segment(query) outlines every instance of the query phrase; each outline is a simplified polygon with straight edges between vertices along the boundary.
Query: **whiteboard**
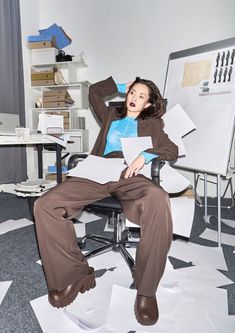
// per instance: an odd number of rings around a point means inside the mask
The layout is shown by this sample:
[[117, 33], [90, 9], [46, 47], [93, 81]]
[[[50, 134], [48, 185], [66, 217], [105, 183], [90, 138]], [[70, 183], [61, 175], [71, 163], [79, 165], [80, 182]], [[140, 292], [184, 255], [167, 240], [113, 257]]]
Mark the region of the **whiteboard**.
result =
[[179, 158], [175, 165], [186, 169], [190, 169], [215, 174], [226, 175], [233, 141], [235, 120], [235, 38], [229, 39], [181, 51], [170, 54], [169, 59], [164, 92], [164, 96], [167, 100], [167, 111], [176, 105], [180, 104], [196, 126], [196, 130], [183, 138], [183, 142], [185, 146], [186, 155]]

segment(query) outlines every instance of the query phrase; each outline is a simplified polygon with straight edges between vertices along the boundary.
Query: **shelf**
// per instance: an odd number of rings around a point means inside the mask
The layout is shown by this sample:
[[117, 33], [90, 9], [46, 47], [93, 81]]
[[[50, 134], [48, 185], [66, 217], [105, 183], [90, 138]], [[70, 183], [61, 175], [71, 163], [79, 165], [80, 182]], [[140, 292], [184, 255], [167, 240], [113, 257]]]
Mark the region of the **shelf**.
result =
[[78, 82], [74, 82], [66, 84], [60, 85], [47, 85], [37, 86], [39, 85], [35, 86], [31, 86], [32, 89], [43, 88], [67, 88], [65, 87], [70, 88], [74, 88], [72, 87], [76, 88], [80, 86], [85, 85], [89, 86], [91, 84], [87, 81], [82, 81]]
[[37, 111], [41, 112], [46, 111], [64, 111], [64, 110], [68, 111], [72, 109], [75, 110], [81, 110], [84, 108], [80, 108], [77, 106], [66, 106], [68, 107], [50, 108], [32, 108], [33, 111]]
[[30, 64], [30, 67], [36, 67], [53, 66], [58, 66], [62, 65], [61, 66], [65, 65], [66, 66], [70, 64], [74, 64], [79, 67], [81, 68], [84, 67], [88, 67], [86, 63], [83, 61], [74, 61], [76, 60], [73, 61], [63, 62], [43, 63]]

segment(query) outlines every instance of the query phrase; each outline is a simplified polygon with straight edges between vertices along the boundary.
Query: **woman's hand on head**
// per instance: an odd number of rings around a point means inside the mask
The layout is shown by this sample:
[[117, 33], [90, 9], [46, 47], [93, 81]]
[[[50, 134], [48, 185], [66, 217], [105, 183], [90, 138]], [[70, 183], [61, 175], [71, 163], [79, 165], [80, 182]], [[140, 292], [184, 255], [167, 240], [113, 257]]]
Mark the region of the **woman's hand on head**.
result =
[[125, 180], [126, 179], [133, 176], [133, 175], [136, 176], [143, 167], [145, 163], [145, 159], [143, 155], [139, 155], [129, 166], [124, 176]]
[[128, 93], [130, 87], [133, 83], [135, 81], [130, 81], [132, 82], [127, 82], [126, 85], [126, 93]]

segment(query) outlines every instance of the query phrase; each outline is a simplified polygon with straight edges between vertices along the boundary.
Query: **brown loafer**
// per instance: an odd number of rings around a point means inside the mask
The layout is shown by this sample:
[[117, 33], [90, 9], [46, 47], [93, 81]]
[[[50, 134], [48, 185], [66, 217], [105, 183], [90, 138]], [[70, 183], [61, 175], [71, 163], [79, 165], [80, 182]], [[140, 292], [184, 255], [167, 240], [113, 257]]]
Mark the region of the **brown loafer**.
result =
[[48, 299], [51, 305], [58, 308], [67, 306], [68, 305], [74, 301], [79, 292], [83, 293], [88, 290], [95, 287], [96, 283], [95, 280], [94, 269], [93, 267], [89, 267], [88, 273], [83, 275], [80, 279], [71, 284], [64, 289], [60, 291], [50, 291], [48, 294]]
[[142, 296], [137, 293], [137, 294], [134, 307], [135, 315], [138, 322], [142, 325], [152, 325], [156, 323], [158, 319], [159, 315], [157, 303], [155, 295], [151, 297]]

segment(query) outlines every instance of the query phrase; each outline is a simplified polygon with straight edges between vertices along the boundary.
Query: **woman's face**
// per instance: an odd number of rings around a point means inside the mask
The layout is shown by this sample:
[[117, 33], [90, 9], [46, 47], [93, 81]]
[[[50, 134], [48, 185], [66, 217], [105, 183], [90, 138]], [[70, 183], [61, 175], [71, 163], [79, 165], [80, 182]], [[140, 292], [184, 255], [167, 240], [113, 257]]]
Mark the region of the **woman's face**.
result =
[[149, 100], [149, 88], [144, 84], [140, 83], [136, 83], [129, 91], [127, 95], [126, 101], [127, 113], [128, 116], [137, 117], [143, 110], [151, 105], [152, 104], [148, 102]]

